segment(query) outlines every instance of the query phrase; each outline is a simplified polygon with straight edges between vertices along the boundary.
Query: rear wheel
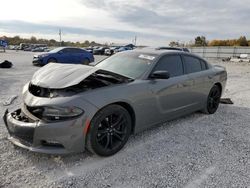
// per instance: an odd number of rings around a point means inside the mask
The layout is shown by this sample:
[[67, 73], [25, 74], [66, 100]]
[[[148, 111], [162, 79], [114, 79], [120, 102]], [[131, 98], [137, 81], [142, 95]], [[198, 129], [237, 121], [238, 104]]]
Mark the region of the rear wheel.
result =
[[90, 61], [88, 59], [84, 59], [82, 63], [84, 65], [89, 65]]
[[110, 105], [99, 111], [92, 120], [91, 122], [89, 131], [87, 135], [87, 149], [91, 152], [101, 156], [109, 156], [114, 154], [121, 150], [126, 143], [129, 137], [131, 132], [131, 128], [132, 124], [130, 116], [126, 109], [118, 105]]
[[215, 85], [211, 88], [211, 89], [207, 99], [206, 109], [205, 107], [204, 111], [205, 113], [210, 114], [214, 114], [217, 110], [219, 106], [221, 95], [221, 90], [219, 86]]

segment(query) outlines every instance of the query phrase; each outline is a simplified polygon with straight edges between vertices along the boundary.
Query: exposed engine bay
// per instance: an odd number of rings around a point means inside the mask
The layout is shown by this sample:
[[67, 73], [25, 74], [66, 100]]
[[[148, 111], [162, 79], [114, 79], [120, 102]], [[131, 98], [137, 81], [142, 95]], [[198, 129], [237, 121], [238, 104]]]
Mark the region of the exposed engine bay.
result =
[[89, 76], [79, 83], [75, 85], [64, 88], [55, 89], [51, 88], [46, 88], [35, 85], [31, 83], [29, 85], [29, 90], [34, 96], [50, 98], [58, 97], [62, 97], [69, 96], [82, 92], [94, 89], [113, 85], [131, 82], [133, 79], [117, 74], [113, 73], [103, 70], [98, 70]]

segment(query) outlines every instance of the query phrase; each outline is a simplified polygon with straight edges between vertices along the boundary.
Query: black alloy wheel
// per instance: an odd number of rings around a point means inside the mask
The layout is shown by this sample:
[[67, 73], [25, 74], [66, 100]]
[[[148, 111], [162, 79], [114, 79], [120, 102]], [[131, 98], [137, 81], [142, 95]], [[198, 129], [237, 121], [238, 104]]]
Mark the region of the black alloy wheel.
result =
[[122, 107], [118, 105], [110, 105], [98, 112], [91, 122], [89, 132], [87, 136], [87, 149], [93, 153], [102, 156], [109, 156], [114, 154], [120, 150], [124, 146], [128, 139], [130, 135], [131, 131], [131, 119], [130, 115], [127, 110]]
[[208, 94], [207, 105], [207, 109], [205, 111], [209, 114], [214, 114], [217, 110], [219, 106], [221, 95], [221, 89], [218, 87], [220, 86], [214, 85], [210, 91], [209, 96]]

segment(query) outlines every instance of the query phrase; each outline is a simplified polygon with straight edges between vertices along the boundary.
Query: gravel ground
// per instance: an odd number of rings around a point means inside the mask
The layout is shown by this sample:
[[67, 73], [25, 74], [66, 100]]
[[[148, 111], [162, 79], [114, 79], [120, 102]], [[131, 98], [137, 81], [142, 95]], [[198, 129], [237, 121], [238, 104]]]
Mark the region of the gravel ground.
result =
[[[131, 136], [124, 149], [112, 157], [102, 158], [86, 152], [74, 155], [61, 156], [37, 154], [13, 146], [7, 139], [7, 131], [1, 118], [0, 121], [0, 187], [185, 187], [189, 188], [202, 187], [250, 187], [250, 129], [249, 125], [250, 119], [250, 65], [246, 64], [228, 63], [210, 61], [224, 66], [228, 69], [228, 83], [224, 97], [229, 97], [234, 101], [234, 105], [221, 105], [216, 114], [208, 116], [198, 112], [155, 127], [136, 135]], [[11, 111], [21, 104], [20, 92], [23, 86], [39, 68], [31, 65], [33, 53], [29, 52], [9, 52], [0, 54], [0, 62], [6, 59], [12, 61], [14, 65], [13, 69], [0, 70], [0, 114], [2, 115], [6, 108], [1, 103], [13, 95], [18, 95], [18, 99], [8, 107]], [[104, 58], [99, 56], [95, 59]]]

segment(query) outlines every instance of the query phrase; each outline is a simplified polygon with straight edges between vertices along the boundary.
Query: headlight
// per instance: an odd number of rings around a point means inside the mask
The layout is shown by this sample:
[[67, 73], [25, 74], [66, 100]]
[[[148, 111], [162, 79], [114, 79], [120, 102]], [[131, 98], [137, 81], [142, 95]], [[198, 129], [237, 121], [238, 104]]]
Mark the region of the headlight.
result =
[[53, 106], [49, 107], [28, 107], [28, 110], [34, 115], [40, 119], [47, 121], [55, 121], [66, 120], [77, 117], [83, 114], [85, 112], [81, 109], [76, 107], [64, 107]]
[[48, 54], [42, 54], [38, 55], [38, 58], [42, 58], [48, 56]]

